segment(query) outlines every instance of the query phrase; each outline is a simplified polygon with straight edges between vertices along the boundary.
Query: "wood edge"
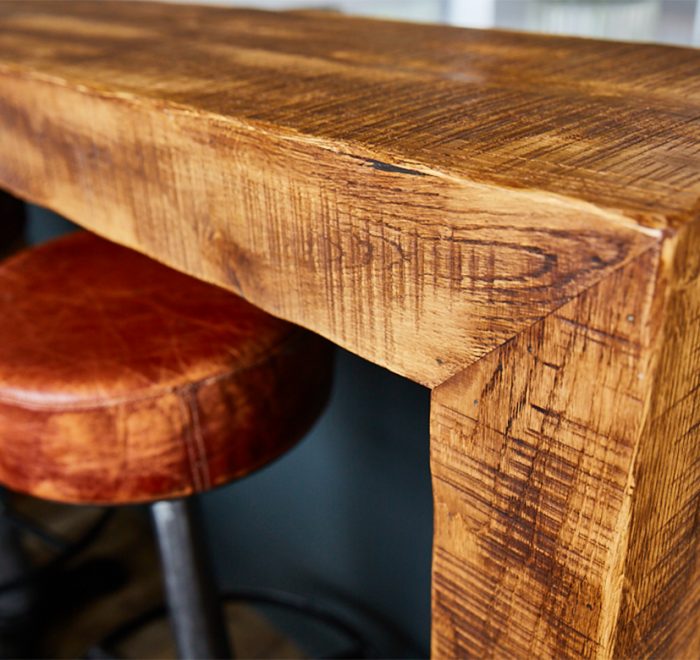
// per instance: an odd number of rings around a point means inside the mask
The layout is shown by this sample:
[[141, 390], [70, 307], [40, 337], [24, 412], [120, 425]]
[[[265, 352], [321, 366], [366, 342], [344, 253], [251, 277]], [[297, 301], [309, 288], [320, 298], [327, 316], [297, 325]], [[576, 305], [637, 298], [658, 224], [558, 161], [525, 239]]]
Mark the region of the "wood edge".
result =
[[[624, 230], [640, 239], [638, 248], [612, 270], [606, 273], [532, 322], [536, 323], [619, 268], [624, 266], [651, 246], [665, 240], [676, 232], [675, 228], [660, 228], [641, 225], [638, 221], [618, 211], [608, 209], [571, 197], [563, 196], [536, 189], [526, 190], [494, 185], [463, 178], [455, 178], [444, 172], [405, 160], [392, 167], [419, 169], [421, 174], [433, 176], [482, 194], [496, 194], [505, 195], [521, 204], [526, 203], [551, 212], [559, 208], [571, 215], [581, 212], [581, 216], [601, 220], [600, 227], [610, 227], [612, 231]], [[261, 125], [218, 114], [193, 110], [190, 106], [160, 101], [151, 97], [123, 92], [117, 92], [84, 85], [74, 81], [40, 73], [30, 68], [12, 67], [0, 63], [0, 79], [21, 79], [39, 87], [47, 84], [66, 88], [74, 93], [85, 94], [88, 98], [112, 100], [130, 105], [136, 112], [147, 113], [153, 110], [180, 113], [187, 117], [208, 117], [220, 126], [263, 135], [279, 140], [284, 140], [319, 147], [333, 155], [363, 159], [386, 165], [371, 157], [379, 154], [359, 148], [349, 152], [342, 150], [353, 146], [339, 142], [297, 134], [282, 127]], [[400, 365], [392, 365], [386, 360], [372, 360], [378, 364], [430, 388], [438, 387], [526, 330], [532, 324], [528, 324], [507, 339], [472, 361], [449, 366], [449, 373], [445, 376], [447, 369], [412, 373], [402, 371]], [[116, 238], [117, 242], [142, 252], [168, 266], [177, 268], [176, 264], [168, 263], [156, 253], [124, 233]], [[296, 323], [300, 322], [298, 318], [288, 318], [258, 300], [251, 301], [271, 313]], [[11, 183], [2, 185], [17, 196], [31, 202], [31, 194], [13, 188]], [[338, 341], [337, 337], [324, 334], [322, 329], [312, 329], [357, 354], [352, 345]], [[101, 232], [99, 227], [89, 224], [91, 231], [115, 241], [114, 235], [109, 232]], [[233, 289], [219, 281], [197, 274], [205, 281], [224, 288]], [[38, 202], [60, 213], [65, 211], [45, 200]]]
[[[460, 379], [467, 380], [467, 371], [485, 358], [493, 358], [492, 354], [517, 341], [550, 316], [555, 315], [559, 309], [586, 295], [612, 276], [655, 253], [655, 270], [649, 271], [649, 278], [644, 278], [649, 288], [649, 297], [644, 306], [653, 323], [644, 346], [652, 356], [650, 370], [653, 375], [646, 389], [643, 410], [636, 429], [633, 452], [630, 463], [631, 467], [626, 479], [625, 497], [615, 524], [616, 535], [610, 545], [610, 560], [606, 572], [608, 576], [601, 606], [600, 632], [599, 639], [604, 641], [595, 657], [606, 660], [617, 657], [615, 650], [617, 643], [618, 624], [622, 615], [627, 563], [631, 540], [630, 533], [634, 510], [634, 497], [636, 474], [634, 467], [637, 463], [640, 446], [649, 419], [658, 378], [661, 353], [659, 349], [664, 339], [664, 313], [672, 288], [670, 284], [676, 251], [683, 237], [673, 232], [666, 232], [662, 240], [655, 242], [576, 294], [544, 316], [526, 327], [431, 390], [431, 430], [433, 405], [437, 405], [443, 388], [458, 387]], [[435, 509], [440, 503], [433, 489], [433, 505]], [[433, 470], [431, 458], [431, 475]]]
[[[604, 658], [626, 657], [629, 653], [630, 627], [635, 619], [629, 617], [629, 601], [643, 583], [633, 569], [641, 547], [637, 520], [640, 510], [655, 485], [649, 476], [644, 477], [644, 467], [649, 465], [650, 456], [663, 455], [665, 445], [659, 446], [659, 437], [650, 434], [659, 418], [657, 406], [659, 398], [664, 396], [668, 368], [664, 369], [665, 361], [670, 355], [668, 346], [682, 340], [675, 336], [675, 317], [673, 300], [678, 293], [691, 289], [697, 292], [700, 279], [700, 259], [693, 248], [700, 242], [700, 218], [695, 216], [690, 224], [640, 253], [628, 263], [641, 262], [647, 255], [647, 267], [638, 269], [642, 274], [639, 286], [647, 289], [643, 306], [648, 326], [643, 335], [642, 345], [647, 366], [645, 370], [649, 375], [631, 442], [632, 450], [623, 490], [624, 497], [615, 520], [605, 572], [606, 577], [599, 626], [600, 649], [595, 657]], [[672, 638], [650, 641], [648, 624], [638, 641], [640, 650], [653, 643], [680, 644], [687, 640], [688, 631], [680, 626]], [[455, 376], [467, 383], [466, 369]], [[650, 602], [655, 603], [664, 598], [658, 591]], [[437, 398], [441, 392], [439, 385], [433, 393]], [[666, 611], [662, 608], [656, 616], [663, 616]], [[453, 378], [443, 384], [451, 387]], [[440, 400], [436, 398], [431, 401], [431, 407]], [[571, 298], [576, 299], [591, 287]], [[502, 348], [515, 338], [497, 347]], [[657, 447], [650, 455], [650, 447]]]
[[645, 214], [626, 212], [622, 209], [594, 204], [572, 195], [566, 195], [537, 188], [523, 188], [485, 182], [445, 168], [435, 168], [421, 161], [408, 158], [386, 150], [370, 149], [354, 142], [312, 136], [281, 125], [258, 120], [250, 120], [197, 108], [191, 105], [125, 91], [119, 91], [95, 84], [40, 72], [35, 69], [0, 61], [0, 78], [5, 76], [21, 78], [42, 84], [49, 84], [91, 96], [129, 104], [134, 107], [179, 113], [185, 116], [195, 116], [210, 119], [243, 131], [260, 134], [295, 144], [312, 146], [334, 154], [368, 160], [383, 168], [391, 168], [433, 177], [456, 185], [479, 189], [492, 194], [505, 194], [545, 206], [581, 210], [613, 225], [627, 228], [657, 239], [673, 229], [675, 225], [684, 222], [688, 216], [668, 216], [652, 213]]
[[[611, 583], [617, 580], [618, 586], [614, 602], [615, 617], [605, 631], [610, 658], [624, 657], [620, 653], [621, 639], [618, 633], [625, 602], [625, 590], [636, 586], [627, 578], [629, 564], [634, 558], [629, 557], [632, 543], [631, 532], [635, 518], [635, 495], [638, 490], [640, 476], [638, 472], [642, 458], [643, 440], [650, 432], [650, 428], [654, 421], [653, 414], [654, 400], [663, 386], [661, 380], [663, 376], [662, 364], [664, 343], [669, 341], [668, 322], [672, 320], [669, 309], [673, 295], [685, 288], [689, 281], [698, 277], [698, 271], [694, 269], [688, 272], [687, 254], [684, 250], [697, 243], [698, 237], [691, 235], [700, 233], [700, 216], [697, 211], [699, 204], [689, 222], [660, 245], [653, 285], [652, 316], [655, 320], [647, 349], [650, 354], [650, 377], [637, 430], [631, 462], [632, 468], [629, 473], [625, 490], [625, 501], [617, 522], [618, 537], [616, 547], [618, 553], [611, 572]], [[625, 656], [628, 650], [622, 649]]]
[[630, 266], [634, 262], [640, 260], [648, 253], [660, 248], [663, 250], [670, 240], [675, 236], [675, 232], [663, 232], [660, 239], [649, 243], [645, 248], [634, 254], [598, 279], [582, 289], [575, 295], [566, 299], [547, 313], [521, 329], [506, 340], [485, 353], [476, 360], [462, 365], [447, 378], [442, 381], [426, 385], [437, 394], [440, 388], [449, 386], [451, 382], [463, 376], [466, 371], [481, 361], [502, 349], [509, 344], [514, 342], [521, 336], [531, 331], [532, 327], [542, 322], [548, 317], [557, 313], [560, 309], [599, 285], [619, 271]]

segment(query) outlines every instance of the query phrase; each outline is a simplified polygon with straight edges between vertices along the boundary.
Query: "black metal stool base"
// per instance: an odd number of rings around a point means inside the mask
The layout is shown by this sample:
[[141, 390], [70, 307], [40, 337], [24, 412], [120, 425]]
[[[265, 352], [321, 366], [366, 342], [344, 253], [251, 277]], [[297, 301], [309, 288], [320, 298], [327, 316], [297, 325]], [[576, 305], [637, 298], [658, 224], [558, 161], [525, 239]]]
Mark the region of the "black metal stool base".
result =
[[185, 659], [198, 659], [232, 657], [232, 651], [221, 606], [225, 602], [246, 602], [283, 608], [305, 615], [342, 634], [351, 644], [351, 648], [339, 655], [326, 657], [371, 657], [370, 645], [348, 620], [316, 600], [284, 592], [261, 589], [251, 589], [227, 592], [220, 598], [215, 586], [205, 546], [205, 539], [198, 512], [198, 503], [194, 498], [159, 502], [150, 505], [160, 553], [168, 609], [162, 606], [126, 622], [86, 654], [86, 658], [97, 659], [115, 658], [111, 651], [140, 628], [169, 613], [179, 657]]
[[[59, 610], [63, 613], [68, 609], [81, 606], [89, 599], [114, 591], [126, 582], [127, 577], [122, 565], [114, 560], [102, 558], [90, 558], [75, 562], [76, 558], [100, 536], [115, 512], [107, 508], [74, 540], [65, 539], [46, 529], [32, 518], [18, 512], [13, 504], [11, 492], [0, 487], [0, 658], [35, 658], [41, 654], [42, 630]], [[23, 542], [25, 536], [34, 538], [53, 551], [52, 556], [42, 564], [34, 566]]]
[[[322, 658], [354, 658], [358, 659], [378, 657], [372, 646], [355, 627], [352, 623], [342, 615], [333, 611], [332, 607], [316, 599], [282, 591], [260, 588], [229, 591], [222, 594], [219, 603], [247, 603], [272, 606], [305, 615], [346, 637], [350, 645], [341, 652], [333, 654], [322, 654]], [[168, 608], [161, 605], [126, 622], [89, 651], [85, 656], [89, 660], [117, 660], [112, 650], [142, 628], [168, 615]], [[417, 653], [410, 657], [426, 657], [424, 653]]]

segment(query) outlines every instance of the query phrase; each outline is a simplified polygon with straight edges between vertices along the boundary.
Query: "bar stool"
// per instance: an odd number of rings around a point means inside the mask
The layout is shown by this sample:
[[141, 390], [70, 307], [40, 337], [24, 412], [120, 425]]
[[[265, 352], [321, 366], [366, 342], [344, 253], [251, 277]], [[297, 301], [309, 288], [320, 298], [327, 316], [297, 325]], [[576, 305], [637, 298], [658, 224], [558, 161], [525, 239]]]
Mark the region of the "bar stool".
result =
[[229, 653], [229, 645], [209, 566], [200, 545], [201, 535], [189, 496], [228, 483], [270, 463], [299, 440], [321, 412], [329, 394], [332, 366], [330, 344], [313, 334], [264, 313], [233, 294], [181, 274], [132, 251], [82, 231], [23, 252], [0, 264], [0, 483], [16, 491], [60, 502], [110, 505], [149, 502], [159, 543], [167, 599], [179, 654], [188, 658], [224, 657]]

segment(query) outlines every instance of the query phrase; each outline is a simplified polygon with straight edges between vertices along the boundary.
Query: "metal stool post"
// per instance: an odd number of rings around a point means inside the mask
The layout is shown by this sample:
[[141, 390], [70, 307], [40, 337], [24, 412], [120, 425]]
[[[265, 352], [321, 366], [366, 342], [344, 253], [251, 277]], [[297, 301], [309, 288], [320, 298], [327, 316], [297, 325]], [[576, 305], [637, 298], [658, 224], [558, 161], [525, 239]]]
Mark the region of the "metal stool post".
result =
[[180, 658], [231, 658], [231, 648], [218, 595], [214, 582], [203, 539], [195, 504], [191, 498], [156, 502], [150, 506], [159, 546], [166, 594], [173, 630]]

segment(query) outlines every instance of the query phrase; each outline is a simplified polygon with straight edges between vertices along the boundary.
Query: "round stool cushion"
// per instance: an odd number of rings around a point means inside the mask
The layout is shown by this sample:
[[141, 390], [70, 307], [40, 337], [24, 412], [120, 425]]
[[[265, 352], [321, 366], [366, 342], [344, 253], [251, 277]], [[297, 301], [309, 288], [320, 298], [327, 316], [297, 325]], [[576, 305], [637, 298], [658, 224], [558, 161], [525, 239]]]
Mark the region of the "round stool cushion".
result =
[[26, 251], [0, 264], [0, 483], [43, 498], [69, 502], [124, 503], [182, 496], [223, 484], [264, 466], [293, 444], [309, 429], [327, 400], [331, 374], [330, 344], [313, 334], [264, 313], [232, 293], [184, 275], [139, 254], [82, 231]]

